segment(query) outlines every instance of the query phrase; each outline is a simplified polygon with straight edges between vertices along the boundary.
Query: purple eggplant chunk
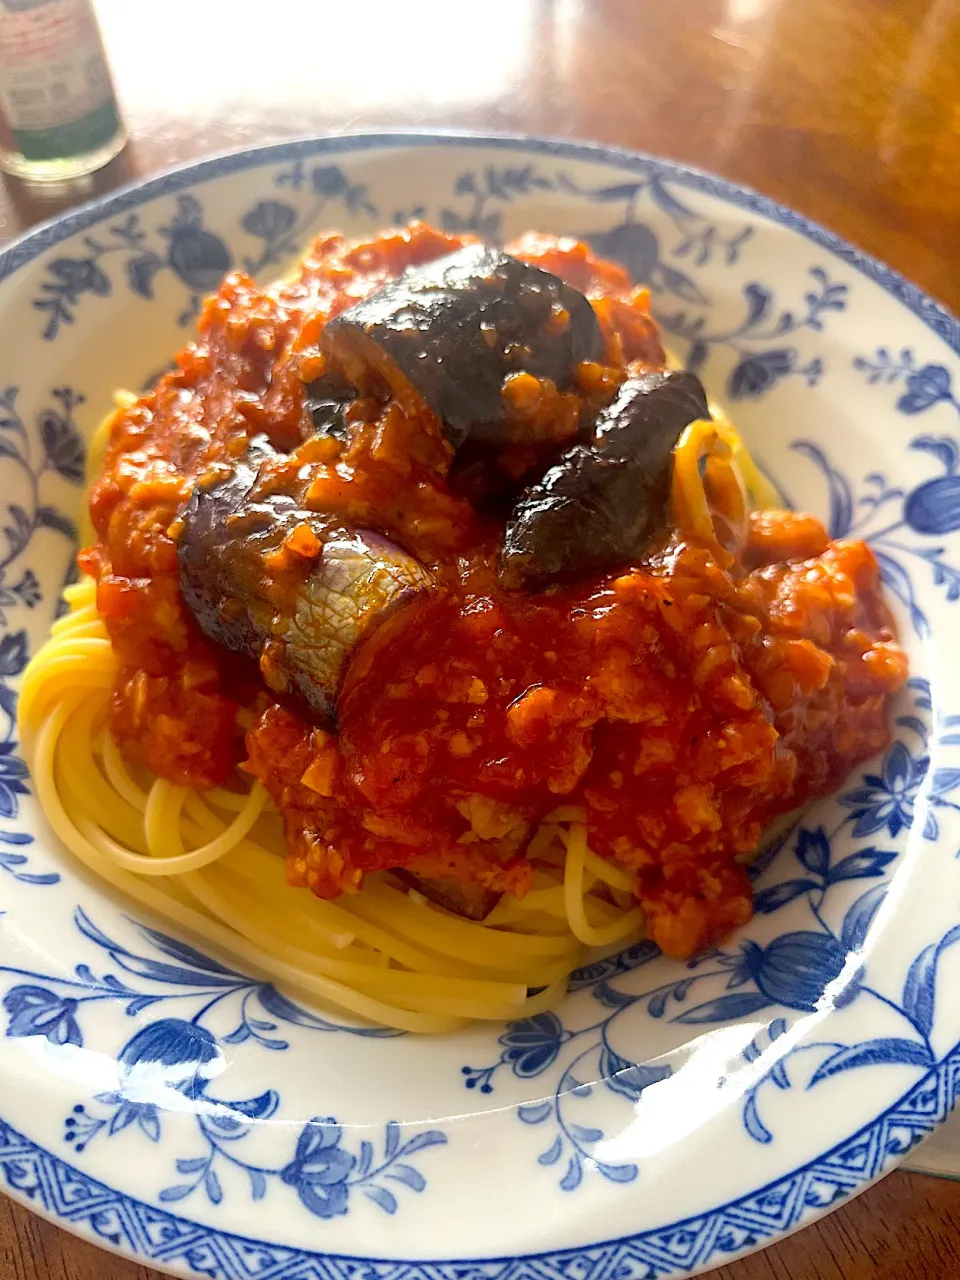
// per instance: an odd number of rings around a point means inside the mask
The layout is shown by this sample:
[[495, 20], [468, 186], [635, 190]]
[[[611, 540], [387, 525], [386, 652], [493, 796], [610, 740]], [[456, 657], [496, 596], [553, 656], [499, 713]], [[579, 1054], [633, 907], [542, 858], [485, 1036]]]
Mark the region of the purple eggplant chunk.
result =
[[[255, 660], [272, 691], [295, 700], [311, 719], [334, 720], [341, 672], [353, 649], [396, 609], [432, 586], [432, 577], [422, 565], [390, 541], [371, 531], [345, 530], [316, 512], [303, 510], [293, 496], [278, 494], [259, 500], [253, 492], [260, 464], [272, 451], [260, 438], [228, 477], [208, 487], [198, 487], [185, 512], [178, 550], [182, 596], [205, 634], [218, 644]], [[323, 546], [304, 582], [287, 591], [277, 590], [266, 557], [281, 548], [285, 538], [300, 524], [307, 523]]]
[[603, 360], [604, 343], [596, 316], [586, 297], [554, 275], [487, 246], [473, 245], [420, 267], [415, 267], [327, 323], [320, 342], [330, 368], [362, 392], [387, 389], [401, 399], [413, 390], [441, 417], [446, 438], [456, 450], [468, 439], [499, 445], [511, 442], [507, 410], [502, 391], [505, 378], [520, 371], [551, 380], [561, 391], [573, 388], [579, 363]]
[[462, 882], [453, 877], [423, 877], [407, 869], [395, 868], [392, 873], [402, 884], [421, 893], [424, 897], [460, 917], [477, 921], [484, 920], [498, 903], [502, 896], [500, 892], [467, 882]]
[[306, 435], [331, 436], [342, 441], [348, 437], [348, 428], [345, 413], [354, 397], [353, 389], [340, 378], [328, 373], [305, 385], [304, 406], [310, 420], [310, 427]]
[[499, 568], [500, 580], [509, 587], [538, 591], [552, 583], [619, 566], [642, 554], [663, 522], [670, 488], [672, 452], [682, 431], [690, 422], [710, 417], [704, 390], [696, 376], [685, 372], [654, 371], [626, 379], [615, 401], [598, 416], [589, 441], [571, 446], [537, 483], [528, 488], [515, 506], [505, 532]]
[[331, 708], [334, 704], [344, 664], [355, 647], [396, 609], [408, 603], [432, 585], [433, 579], [424, 567], [390, 541], [368, 530], [336, 533], [323, 543], [319, 567], [297, 596], [293, 615], [285, 619], [281, 634], [292, 688], [302, 701], [317, 710], [317, 689]]

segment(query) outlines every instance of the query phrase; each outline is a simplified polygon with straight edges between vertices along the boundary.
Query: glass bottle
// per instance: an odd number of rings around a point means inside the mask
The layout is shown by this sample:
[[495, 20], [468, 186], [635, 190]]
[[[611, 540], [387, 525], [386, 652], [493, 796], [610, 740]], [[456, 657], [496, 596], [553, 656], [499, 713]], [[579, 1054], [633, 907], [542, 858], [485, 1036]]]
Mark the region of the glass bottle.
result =
[[119, 153], [126, 142], [92, 0], [0, 0], [0, 169], [30, 182], [64, 181], [94, 172]]

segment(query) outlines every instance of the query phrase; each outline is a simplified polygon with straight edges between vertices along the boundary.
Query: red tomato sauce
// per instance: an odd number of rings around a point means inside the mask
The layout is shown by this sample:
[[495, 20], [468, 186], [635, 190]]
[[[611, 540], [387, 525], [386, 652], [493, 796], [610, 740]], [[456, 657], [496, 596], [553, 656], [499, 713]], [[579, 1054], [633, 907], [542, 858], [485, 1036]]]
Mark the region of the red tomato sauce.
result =
[[[756, 513], [739, 561], [719, 548], [665, 536], [644, 562], [561, 591], [525, 596], [500, 589], [493, 569], [502, 528], [447, 480], [437, 424], [407, 406], [355, 407], [356, 431], [345, 451], [327, 457], [326, 443], [308, 439], [303, 384], [315, 375], [318, 335], [328, 319], [399, 272], [462, 246], [464, 239], [417, 226], [356, 246], [332, 236], [318, 239], [294, 282], [263, 289], [236, 272], [203, 307], [197, 334], [153, 392], [117, 415], [90, 507], [99, 541], [81, 553], [80, 565], [98, 578], [98, 603], [123, 668], [113, 702], [113, 731], [124, 751], [165, 779], [202, 788], [222, 782], [241, 764], [265, 783], [286, 820], [289, 880], [327, 898], [358, 888], [367, 872], [395, 866], [522, 894], [532, 879], [524, 849], [537, 823], [561, 804], [584, 809], [591, 849], [634, 873], [653, 939], [669, 954], [687, 956], [750, 918], [752, 893], [742, 865], [774, 818], [835, 787], [852, 766], [887, 744], [886, 701], [907, 676], [872, 555], [861, 542], [830, 543], [819, 521], [789, 512]], [[294, 449], [290, 467], [311, 467], [310, 503], [346, 523], [391, 535], [437, 573], [440, 589], [394, 614], [353, 655], [342, 680], [336, 734], [276, 702], [253, 672], [205, 639], [180, 598], [176, 545], [179, 517], [198, 479], [245, 452], [249, 438], [264, 430], [278, 446]], [[606, 361], [590, 377], [616, 381], [631, 360], [660, 366], [664, 358], [643, 291], [576, 242], [532, 235], [510, 251], [564, 278], [591, 298], [606, 342]]]

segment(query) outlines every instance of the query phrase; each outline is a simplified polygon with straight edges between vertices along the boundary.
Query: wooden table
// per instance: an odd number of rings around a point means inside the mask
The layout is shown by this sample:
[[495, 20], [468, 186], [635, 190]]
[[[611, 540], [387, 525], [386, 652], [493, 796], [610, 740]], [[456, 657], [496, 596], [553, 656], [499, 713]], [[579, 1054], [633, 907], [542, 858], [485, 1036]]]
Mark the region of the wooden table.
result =
[[[128, 151], [92, 184], [91, 192], [196, 156], [288, 136], [387, 127], [455, 127], [592, 139], [647, 150], [714, 170], [779, 198], [886, 260], [955, 310], [960, 310], [960, 0], [571, 0], [275, 0], [257, 5], [228, 0], [97, 0], [131, 141]], [[781, 1246], [715, 1272], [718, 1280], [942, 1280], [960, 1274], [960, 1185], [897, 1173], [866, 1195]], [[0, 1200], [0, 1280], [144, 1280], [147, 1270], [112, 1259]], [[11, 235], [59, 207], [12, 188], [0, 194], [0, 236]], [[208, 49], [222, 49], [221, 66], [210, 66]]]

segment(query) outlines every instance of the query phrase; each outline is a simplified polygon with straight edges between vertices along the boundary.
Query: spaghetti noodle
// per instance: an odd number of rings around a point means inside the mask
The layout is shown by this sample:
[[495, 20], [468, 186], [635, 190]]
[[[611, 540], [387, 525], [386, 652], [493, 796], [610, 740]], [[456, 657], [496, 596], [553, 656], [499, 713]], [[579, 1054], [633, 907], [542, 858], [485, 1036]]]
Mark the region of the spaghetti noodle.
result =
[[[19, 721], [38, 799], [60, 841], [93, 873], [142, 906], [297, 993], [385, 1025], [421, 1032], [448, 1031], [473, 1019], [501, 1020], [526, 1016], [555, 1004], [587, 947], [606, 946], [641, 936], [643, 915], [637, 907], [621, 908], [591, 892], [598, 886], [629, 894], [631, 878], [587, 851], [581, 813], [560, 809], [541, 825], [527, 854], [537, 867], [533, 889], [522, 899], [504, 902], [485, 924], [454, 919], [414, 892], [404, 893], [382, 878], [369, 880], [360, 896], [307, 905], [283, 880], [283, 839], [262, 786], [255, 781], [246, 795], [220, 787], [204, 793], [173, 787], [162, 779], [135, 778], [107, 729], [110, 694], [117, 678], [117, 662], [95, 604], [95, 584], [89, 579], [65, 589], [70, 613], [54, 622], [51, 636], [28, 667], [20, 692]], [[299, 932], [308, 946], [291, 946], [291, 933]]]
[[[321, 240], [295, 281], [258, 295], [250, 283], [230, 279], [200, 318], [202, 341], [145, 402], [123, 392], [90, 443], [93, 518], [83, 580], [64, 592], [69, 608], [26, 670], [19, 696], [19, 723], [38, 798], [57, 836], [90, 872], [154, 913], [298, 996], [373, 1022], [415, 1032], [446, 1032], [475, 1019], [519, 1019], [552, 1006], [589, 949], [616, 947], [650, 932], [666, 950], [682, 955], [748, 918], [751, 900], [742, 869], [769, 825], [886, 741], [885, 700], [906, 672], [877, 592], [875, 567], [859, 543], [832, 547], [815, 521], [774, 510], [778, 502], [734, 429], [716, 410], [683, 426], [669, 461], [670, 507], [649, 558], [542, 597], [504, 596], [491, 581], [490, 521], [434, 475], [443, 452], [419, 398], [411, 409], [402, 379], [385, 408], [356, 400], [349, 447], [321, 431], [263, 473], [275, 490], [287, 474], [309, 472], [311, 503], [346, 522], [356, 501], [376, 511], [385, 459], [406, 486], [396, 534], [438, 575], [440, 587], [395, 612], [347, 657], [339, 703], [340, 739], [270, 701], [267, 691], [292, 687], [272, 638], [259, 656], [264, 688], [230, 684], [232, 668], [183, 609], [172, 551], [195, 477], [237, 455], [254, 428], [302, 414], [305, 334], [363, 267], [380, 274], [390, 254], [437, 256], [436, 234], [422, 229], [352, 248]], [[555, 457], [559, 424], [609, 398], [634, 362], [660, 349], [642, 296], [631, 292], [613, 267], [590, 260], [590, 293], [611, 368], [582, 365], [580, 395], [510, 383], [509, 421]], [[256, 411], [234, 367], [248, 314], [261, 353], [272, 352], [272, 384]], [[541, 237], [524, 243], [523, 259], [583, 284], [583, 249]], [[439, 905], [430, 886], [476, 881], [497, 900], [480, 920]], [[270, 554], [283, 571], [318, 544], [308, 513]], [[218, 441], [206, 405], [238, 435]], [[411, 487], [409, 458], [426, 459], [424, 475]], [[272, 608], [286, 608], [288, 587], [274, 589]], [[205, 722], [220, 716], [229, 731], [218, 738]], [[245, 729], [246, 749], [221, 750]], [[243, 414], [232, 420], [223, 406], [243, 400]], [[391, 868], [417, 872], [415, 889]], [[296, 380], [285, 371], [297, 351]]]

